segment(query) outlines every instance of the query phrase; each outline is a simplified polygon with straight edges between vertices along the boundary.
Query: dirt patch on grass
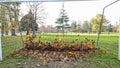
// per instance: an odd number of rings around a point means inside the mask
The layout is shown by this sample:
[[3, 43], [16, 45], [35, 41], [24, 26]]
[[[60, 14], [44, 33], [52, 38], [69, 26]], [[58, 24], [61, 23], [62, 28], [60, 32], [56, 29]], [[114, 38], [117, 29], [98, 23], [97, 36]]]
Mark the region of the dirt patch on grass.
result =
[[21, 62], [23, 63], [19, 62], [15, 65], [19, 68], [77, 68], [77, 64], [78, 62], [77, 61], [73, 62], [66, 61], [62, 62], [64, 61], [52, 61], [48, 62], [48, 60], [45, 66], [43, 63], [43, 60], [35, 60], [37, 61], [27, 62]]

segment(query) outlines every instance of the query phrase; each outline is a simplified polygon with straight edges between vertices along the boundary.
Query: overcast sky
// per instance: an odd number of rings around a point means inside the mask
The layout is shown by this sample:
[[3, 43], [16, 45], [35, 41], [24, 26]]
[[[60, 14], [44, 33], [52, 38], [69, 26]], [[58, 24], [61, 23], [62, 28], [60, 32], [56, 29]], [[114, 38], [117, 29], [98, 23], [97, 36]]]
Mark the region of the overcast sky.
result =
[[[114, 1], [116, 0], [97, 0], [95, 1], [68, 1], [64, 3], [65, 5], [65, 7], [67, 14], [70, 18], [70, 22], [74, 20], [79, 21], [81, 21], [88, 20], [88, 21], [95, 16], [95, 15], [100, 13], [101, 15], [102, 13], [102, 11], [103, 7], [113, 2]], [[60, 12], [61, 7], [62, 9], [62, 2], [44, 2], [43, 5], [45, 9], [46, 13], [47, 11], [47, 17], [46, 22], [45, 24], [49, 25], [53, 24], [51, 25], [55, 25], [55, 22], [58, 17], [58, 16]], [[107, 8], [106, 7], [105, 14], [106, 18], [113, 24], [117, 24], [116, 23], [117, 20], [119, 23], [120, 13], [120, 1], [118, 1], [118, 2], [112, 5]], [[28, 11], [28, 9], [25, 4], [22, 4], [21, 7], [21, 11], [23, 14], [24, 16]]]

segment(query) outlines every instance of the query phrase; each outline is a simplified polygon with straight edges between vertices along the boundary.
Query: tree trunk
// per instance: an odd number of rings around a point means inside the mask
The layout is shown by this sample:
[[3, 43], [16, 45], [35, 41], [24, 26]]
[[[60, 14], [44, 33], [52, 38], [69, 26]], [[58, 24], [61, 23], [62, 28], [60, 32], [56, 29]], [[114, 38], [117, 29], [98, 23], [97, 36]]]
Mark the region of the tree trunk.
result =
[[26, 35], [29, 35], [29, 29], [27, 29], [27, 31]]
[[11, 29], [11, 34], [12, 36], [16, 36], [15, 31], [15, 29]]
[[35, 29], [33, 29], [33, 35], [35, 35]]
[[7, 32], [6, 30], [5, 35], [8, 35], [8, 31]]
[[4, 26], [2, 24], [1, 31], [1, 36], [4, 36]]
[[1, 35], [2, 36], [4, 36], [4, 28], [2, 26]]
[[32, 28], [33, 32], [33, 35], [35, 35], [35, 25], [37, 18], [36, 19], [37, 15], [37, 8], [35, 11], [35, 15], [34, 20], [32, 24], [33, 24], [33, 30]]
[[62, 31], [64, 35], [64, 26], [62, 24]]
[[33, 26], [32, 27], [33, 35], [35, 35], [35, 26], [36, 20], [35, 23], [32, 23]]

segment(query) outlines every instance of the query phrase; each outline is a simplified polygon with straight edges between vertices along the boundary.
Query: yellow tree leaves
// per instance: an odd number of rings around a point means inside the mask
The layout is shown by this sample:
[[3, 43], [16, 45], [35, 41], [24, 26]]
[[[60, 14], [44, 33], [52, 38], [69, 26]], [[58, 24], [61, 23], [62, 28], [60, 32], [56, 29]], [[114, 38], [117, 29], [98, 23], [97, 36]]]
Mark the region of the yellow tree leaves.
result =
[[10, 28], [13, 29], [17, 30], [18, 28], [18, 23], [20, 22], [13, 20], [12, 19]]
[[11, 27], [5, 27], [5, 32], [9, 32], [10, 28]]
[[97, 32], [99, 30], [100, 24], [101, 23], [102, 23], [102, 30], [105, 30], [106, 28], [106, 24], [109, 22], [105, 17], [104, 15], [103, 18], [102, 22], [101, 22], [102, 14], [97, 14], [97, 15], [90, 20], [90, 21], [92, 25], [92, 30], [93, 32]]
[[98, 29], [99, 25], [95, 24], [92, 26], [92, 31], [96, 31], [97, 30], [98, 32], [99, 27]]

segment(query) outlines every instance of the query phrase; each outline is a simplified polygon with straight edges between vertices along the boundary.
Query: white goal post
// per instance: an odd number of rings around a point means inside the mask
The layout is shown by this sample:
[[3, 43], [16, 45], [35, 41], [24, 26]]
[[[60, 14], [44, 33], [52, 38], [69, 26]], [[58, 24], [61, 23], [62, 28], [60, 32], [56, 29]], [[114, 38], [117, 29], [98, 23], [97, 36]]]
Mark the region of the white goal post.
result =
[[118, 45], [119, 43], [118, 48], [118, 60], [120, 60], [120, 19], [119, 21], [119, 36]]
[[2, 52], [1, 41], [1, 35], [0, 37], [0, 60], [2, 60]]
[[[2, 60], [2, 51], [1, 40], [1, 33], [0, 35], [0, 60]], [[1, 27], [1, 23], [0, 22], [0, 27]], [[0, 29], [1, 32], [1, 28]]]
[[0, 2], [57, 2], [60, 1], [58, 2], [63, 1], [95, 1], [93, 0], [0, 0]]

